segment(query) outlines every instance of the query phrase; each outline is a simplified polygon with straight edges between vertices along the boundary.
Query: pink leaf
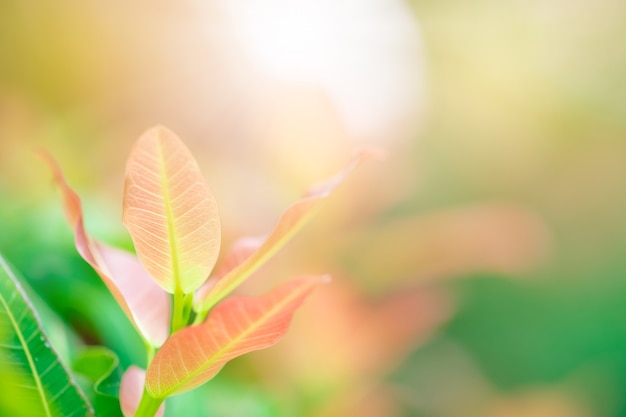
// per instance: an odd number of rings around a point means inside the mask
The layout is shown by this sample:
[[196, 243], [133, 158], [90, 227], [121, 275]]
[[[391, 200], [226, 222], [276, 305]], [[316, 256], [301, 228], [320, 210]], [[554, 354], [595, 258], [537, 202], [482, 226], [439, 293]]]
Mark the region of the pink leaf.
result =
[[198, 290], [195, 295], [196, 298], [204, 298], [212, 289], [219, 280], [242, 263], [259, 249], [265, 240], [265, 237], [244, 237], [237, 240], [232, 246], [225, 257], [218, 265], [218, 267], [215, 272]]
[[358, 153], [344, 170], [327, 181], [314, 187], [309, 194], [289, 207], [281, 216], [276, 226], [256, 252], [252, 254], [216, 282], [212, 281], [207, 288], [201, 289], [194, 299], [194, 309], [198, 312], [206, 312], [237, 287], [282, 247], [302, 228], [333, 190], [361, 163], [370, 157], [379, 156], [382, 152], [369, 148]]
[[131, 321], [147, 341], [153, 345], [160, 346], [169, 335], [169, 323], [171, 311], [170, 298], [150, 277], [138, 260], [131, 254], [95, 241], [86, 232], [83, 219], [82, 205], [78, 196], [68, 185], [59, 166], [53, 158], [47, 153], [41, 153], [54, 175], [55, 181], [61, 190], [67, 219], [74, 231], [75, 243], [78, 252], [97, 272]]
[[278, 342], [285, 334], [295, 311], [318, 284], [329, 280], [328, 276], [310, 276], [291, 281], [279, 287], [270, 293], [260, 297], [236, 297], [228, 299], [216, 307], [205, 322], [199, 325], [186, 328], [174, 334], [157, 353], [148, 369], [146, 379], [146, 388], [149, 394], [155, 398], [163, 398], [195, 388], [215, 376], [227, 361], [249, 352], [269, 347]]
[[[132, 366], [127, 369], [122, 378], [120, 386], [120, 404], [124, 417], [133, 417], [135, 414], [139, 405], [141, 398], [144, 392], [145, 379], [146, 371], [135, 366]], [[162, 404], [159, 408], [155, 416], [156, 417], [163, 417], [165, 408], [165, 404]]]
[[175, 134], [163, 127], [156, 127], [143, 134], [135, 145], [127, 162], [123, 222], [131, 234], [138, 256], [150, 274], [162, 288], [171, 293], [179, 290], [186, 294], [195, 291], [208, 277], [218, 256], [220, 244], [220, 225], [216, 202], [192, 155], [182, 142]]

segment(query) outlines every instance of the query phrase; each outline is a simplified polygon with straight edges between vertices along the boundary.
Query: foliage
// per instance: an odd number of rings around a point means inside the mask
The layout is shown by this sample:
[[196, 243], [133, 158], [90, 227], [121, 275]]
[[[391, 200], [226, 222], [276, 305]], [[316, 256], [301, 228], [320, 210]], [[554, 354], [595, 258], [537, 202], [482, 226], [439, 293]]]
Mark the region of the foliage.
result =
[[296, 310], [318, 285], [329, 280], [328, 276], [306, 276], [287, 282], [261, 297], [226, 297], [284, 245], [306, 222], [330, 194], [356, 166], [376, 152], [363, 151], [338, 175], [319, 185], [283, 213], [273, 231], [265, 237], [245, 237], [236, 242], [211, 276], [219, 254], [221, 235], [217, 204], [192, 155], [177, 136], [162, 126], [143, 133], [132, 151], [127, 163], [123, 221], [133, 240], [137, 256], [96, 240], [87, 232], [81, 200], [69, 185], [56, 161], [47, 153], [42, 153], [62, 194], [64, 211], [73, 232], [76, 249], [83, 259], [95, 270], [145, 342], [147, 358], [147, 370], [132, 365], [123, 373], [117, 355], [104, 347], [86, 348], [74, 358], [71, 372], [63, 365], [47, 339], [26, 296], [6, 263], [0, 257], [0, 298], [2, 302], [0, 358], [8, 365], [3, 368], [3, 391], [30, 398], [20, 410], [5, 408], [11, 415], [46, 416], [120, 415], [137, 417], [163, 415], [165, 398], [202, 385], [213, 378], [228, 361], [249, 352], [272, 346], [284, 336]]

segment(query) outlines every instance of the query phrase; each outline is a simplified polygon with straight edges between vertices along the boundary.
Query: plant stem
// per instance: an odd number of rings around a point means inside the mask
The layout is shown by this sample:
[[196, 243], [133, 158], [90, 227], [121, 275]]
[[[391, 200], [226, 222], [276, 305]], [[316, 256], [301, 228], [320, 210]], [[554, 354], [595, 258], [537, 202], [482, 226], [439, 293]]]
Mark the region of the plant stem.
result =
[[191, 311], [191, 307], [193, 299], [193, 294], [183, 294], [182, 291], [176, 290], [174, 294], [174, 310], [172, 320], [172, 334], [183, 328], [187, 326], [189, 319]]
[[172, 334], [181, 329], [185, 324], [181, 323], [182, 321], [183, 311], [184, 307], [183, 303], [184, 299], [184, 295], [180, 289], [176, 289], [174, 295], [174, 306], [172, 320], [172, 327], [171, 332]]
[[156, 354], [157, 348], [148, 342], [146, 342], [146, 353], [147, 351], [146, 360], [146, 368], [148, 367], [153, 359], [155, 354]]
[[150, 396], [146, 390], [144, 390], [140, 403], [135, 413], [135, 417], [154, 417], [158, 410], [164, 400], [163, 398], [156, 399]]
[[185, 324], [188, 324], [190, 319], [193, 307], [193, 294], [187, 294], [184, 299], [183, 306], [183, 313], [185, 321]]
[[201, 311], [196, 314], [193, 324], [196, 325], [201, 323], [206, 319], [208, 312], [209, 311]]

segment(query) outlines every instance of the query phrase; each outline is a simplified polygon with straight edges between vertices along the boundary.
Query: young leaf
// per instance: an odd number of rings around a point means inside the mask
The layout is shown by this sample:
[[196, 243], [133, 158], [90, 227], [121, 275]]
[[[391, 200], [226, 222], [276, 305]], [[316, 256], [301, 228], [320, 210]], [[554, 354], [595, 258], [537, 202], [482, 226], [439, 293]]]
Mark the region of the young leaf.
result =
[[199, 288], [195, 295], [196, 298], [203, 298], [223, 276], [242, 263], [255, 252], [259, 249], [265, 240], [265, 237], [241, 237], [231, 247], [222, 261], [218, 265], [212, 276]]
[[294, 312], [317, 285], [328, 280], [328, 276], [310, 276], [291, 281], [261, 297], [235, 297], [226, 300], [215, 308], [204, 323], [183, 329], [172, 336], [157, 353], [147, 371], [146, 380], [146, 390], [153, 398], [162, 398], [189, 390], [202, 384], [217, 374], [227, 361], [251, 351], [258, 350], [274, 345], [283, 337], [287, 330]]
[[204, 314], [244, 281], [266, 261], [288, 242], [287, 241], [299, 231], [313, 215], [322, 203], [340, 183], [344, 181], [351, 172], [366, 159], [380, 154], [377, 150], [371, 150], [364, 150], [357, 154], [344, 170], [327, 181], [313, 188], [308, 195], [290, 206], [281, 216], [276, 226], [258, 249], [217, 281], [213, 280], [208, 281], [206, 287], [201, 287], [194, 299], [194, 311]]
[[92, 239], [86, 232], [83, 220], [82, 204], [79, 197], [67, 183], [60, 168], [54, 159], [46, 153], [41, 154], [49, 166], [54, 176], [55, 181], [61, 190], [67, 219], [74, 231], [75, 243], [78, 252], [97, 272], [131, 321], [146, 340], [154, 346], [160, 346], [169, 335], [171, 308], [170, 298], [151, 278], [135, 256], [124, 251], [107, 246]]
[[51, 347], [31, 306], [16, 277], [11, 270], [4, 259], [0, 255], [0, 368], [10, 371], [11, 381], [19, 381], [19, 385], [9, 386], [15, 399], [27, 403], [28, 413], [20, 415], [52, 417], [81, 417], [93, 415], [93, 411], [86, 398], [59, 359], [56, 353]]
[[176, 135], [163, 127], [156, 127], [143, 134], [135, 145], [127, 162], [123, 222], [131, 234], [138, 256], [150, 274], [162, 288], [171, 293], [181, 291], [186, 294], [193, 292], [208, 278], [218, 256], [220, 244], [220, 224], [216, 202], [192, 155]]
[[[145, 378], [146, 372], [142, 369], [135, 366], [132, 366], [127, 369], [122, 378], [120, 389], [120, 403], [123, 414], [126, 417], [133, 417], [138, 409], [144, 390]], [[161, 417], [164, 415], [165, 405], [161, 403], [154, 417]]]

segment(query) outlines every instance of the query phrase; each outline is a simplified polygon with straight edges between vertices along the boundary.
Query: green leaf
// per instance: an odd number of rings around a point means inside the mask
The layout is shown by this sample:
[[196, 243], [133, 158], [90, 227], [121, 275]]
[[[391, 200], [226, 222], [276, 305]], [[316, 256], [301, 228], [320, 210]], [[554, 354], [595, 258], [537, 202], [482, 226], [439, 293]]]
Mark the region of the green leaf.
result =
[[[1, 386], [10, 390], [12, 399], [5, 397], [0, 410], [0, 415], [32, 417], [78, 417], [93, 416], [93, 411], [85, 396], [61, 362], [49, 342], [41, 327], [40, 323], [16, 277], [4, 259], [0, 255], [0, 369], [10, 377]], [[25, 405], [17, 409], [10, 405], [4, 406], [9, 403]]]
[[116, 354], [108, 349], [103, 347], [93, 347], [83, 350], [78, 358], [74, 361], [73, 370], [83, 375], [93, 382], [94, 391], [98, 394], [116, 398], [120, 397], [119, 396], [120, 383], [122, 375], [122, 370], [119, 364], [119, 360]]
[[115, 353], [108, 349], [103, 347], [88, 347], [82, 351], [78, 357], [74, 362], [72, 367], [75, 373], [81, 377], [78, 381], [92, 404], [97, 417], [123, 417], [119, 402], [120, 384], [122, 373], [118, 357]]

